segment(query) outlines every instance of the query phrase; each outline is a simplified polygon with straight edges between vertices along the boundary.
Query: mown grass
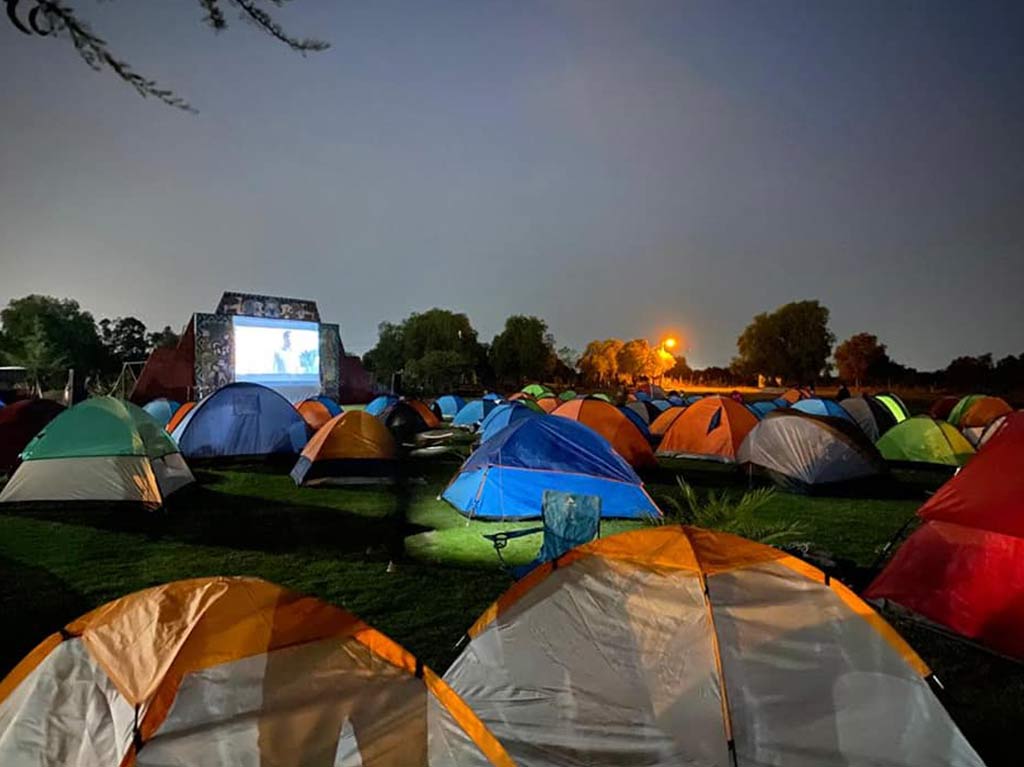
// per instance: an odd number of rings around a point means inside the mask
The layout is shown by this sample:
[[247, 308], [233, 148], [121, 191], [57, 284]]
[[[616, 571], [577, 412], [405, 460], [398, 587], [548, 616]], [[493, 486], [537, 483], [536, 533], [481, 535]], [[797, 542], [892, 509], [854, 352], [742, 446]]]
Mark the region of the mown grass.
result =
[[[213, 575], [245, 575], [261, 577], [347, 607], [443, 672], [456, 654], [455, 646], [467, 627], [510, 583], [484, 533], [533, 526], [537, 522], [489, 523], [465, 519], [437, 497], [459, 463], [451, 456], [419, 464], [423, 482], [414, 489], [406, 541], [407, 558], [394, 573], [386, 573], [392, 495], [384, 488], [296, 488], [285, 470], [246, 465], [198, 470], [199, 486], [174, 497], [166, 512], [156, 516], [125, 508], [0, 508], [0, 612], [6, 629], [0, 633], [0, 674], [5, 673], [42, 637], [91, 608], [129, 592], [176, 579]], [[1010, 736], [1024, 722], [1024, 674], [1018, 666], [908, 624], [898, 625], [948, 686], [946, 705], [989, 764], [1011, 764]], [[800, 539], [866, 569], [876, 560], [880, 548], [910, 520], [921, 499], [816, 498], [778, 493], [756, 513], [760, 522], [798, 522]], [[677, 491], [673, 479], [679, 473], [698, 488], [723, 488], [741, 494], [749, 480], [725, 468], [673, 462], [651, 476], [647, 487], [655, 498]], [[506, 552], [507, 561], [519, 563], [532, 559], [540, 544], [540, 535], [515, 541]], [[603, 536], [639, 526], [645, 522], [605, 521]]]

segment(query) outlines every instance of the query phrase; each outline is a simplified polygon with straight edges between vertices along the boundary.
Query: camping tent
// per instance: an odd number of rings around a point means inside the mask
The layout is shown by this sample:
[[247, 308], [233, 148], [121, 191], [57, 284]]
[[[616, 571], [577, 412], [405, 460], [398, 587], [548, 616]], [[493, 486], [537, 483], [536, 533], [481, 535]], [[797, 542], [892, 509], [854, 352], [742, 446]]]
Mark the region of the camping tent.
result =
[[378, 396], [372, 400], [366, 406], [365, 411], [375, 416], [379, 416], [390, 406], [399, 401], [398, 396], [388, 394]]
[[188, 401], [183, 403], [177, 408], [164, 428], [168, 433], [173, 435], [174, 431], [180, 423], [195, 406], [196, 402], [192, 401]]
[[419, 400], [415, 399], [405, 399], [405, 403], [418, 412], [424, 423], [428, 429], [436, 429], [442, 426], [442, 421], [426, 404]]
[[539, 398], [543, 396], [552, 394], [551, 390], [547, 387], [538, 383], [533, 383], [523, 387], [521, 391], [526, 394], [535, 398]]
[[758, 401], [750, 403], [748, 406], [759, 419], [763, 418], [767, 413], [777, 409], [781, 406], [774, 400], [767, 400], [765, 401]]
[[109, 396], [89, 399], [59, 414], [24, 448], [22, 462], [0, 494], [0, 502], [69, 501], [122, 501], [142, 503], [147, 506], [160, 506], [168, 495], [193, 482], [193, 476], [172, 439], [152, 418], [136, 405]]
[[492, 437], [507, 426], [520, 420], [537, 417], [542, 415], [531, 408], [516, 402], [502, 403], [490, 411], [480, 424], [479, 430], [481, 442], [486, 441]]
[[792, 409], [811, 415], [835, 417], [853, 421], [848, 411], [844, 409], [840, 403], [834, 400], [822, 398], [806, 398], [796, 402], [792, 405]]
[[296, 408], [311, 431], [315, 431], [342, 412], [341, 408], [328, 398], [315, 397], [307, 399], [298, 404]]
[[794, 388], [790, 388], [783, 393], [779, 398], [780, 399], [791, 405], [800, 400], [811, 396], [806, 391]]
[[494, 400], [471, 400], [462, 407], [455, 416], [452, 425], [455, 426], [470, 429], [476, 429], [489, 413], [499, 406]]
[[1010, 418], [984, 448], [922, 506], [917, 515], [923, 523], [902, 545], [866, 592], [867, 597], [891, 600], [930, 620], [1017, 659], [1024, 659], [1024, 470], [1024, 418]]
[[4, 473], [17, 463], [19, 454], [33, 438], [49, 423], [65, 409], [62, 405], [47, 399], [30, 399], [15, 402], [0, 410], [0, 474]]
[[840, 483], [846, 483], [878, 476], [886, 470], [882, 457], [857, 426], [846, 420], [807, 415], [791, 409], [772, 411], [750, 431], [739, 450], [736, 461], [765, 469], [778, 484], [791, 489], [805, 491], [822, 485], [835, 487]]
[[1024, 411], [1015, 411], [1008, 414], [998, 417], [989, 424], [982, 433], [978, 441], [977, 448], [979, 451], [984, 447], [1004, 428], [1012, 421], [1024, 418]]
[[462, 397], [452, 394], [448, 394], [438, 398], [435, 403], [439, 409], [443, 419], [449, 420], [453, 419], [460, 410], [465, 406], [466, 402]]
[[166, 427], [171, 418], [174, 414], [181, 406], [179, 402], [165, 398], [158, 398], [151, 401], [144, 406], [143, 410], [148, 414], [162, 427]]
[[549, 414], [551, 413], [562, 404], [562, 400], [559, 399], [552, 394], [546, 394], [536, 398], [536, 403], [542, 411]]
[[649, 403], [658, 409], [659, 414], [672, 407], [672, 403], [667, 399], [654, 399]]
[[659, 415], [650, 425], [649, 430], [651, 435], [657, 437], [662, 437], [668, 429], [681, 414], [686, 410], [686, 406], [673, 406]]
[[390, 480], [394, 473], [394, 461], [397, 455], [397, 447], [390, 432], [379, 419], [363, 411], [349, 411], [333, 418], [317, 431], [304, 448], [290, 475], [297, 485], [336, 484], [340, 485], [367, 484]]
[[744, 405], [729, 398], [720, 396], [710, 396], [698, 400], [687, 408], [668, 428], [658, 448], [658, 454], [692, 457], [734, 463], [738, 448], [748, 433], [759, 421]]
[[910, 411], [899, 397], [892, 393], [881, 393], [883, 394], [872, 395], [877, 401], [888, 409], [897, 423], [901, 422], [910, 417]]
[[974, 449], [964, 436], [953, 426], [945, 421], [939, 421], [924, 415], [908, 418], [888, 431], [877, 441], [876, 446], [885, 460], [945, 465], [956, 467], [963, 466], [974, 454]]
[[561, 392], [557, 397], [562, 401], [566, 401], [577, 398], [577, 394], [573, 389], [569, 389]]
[[808, 564], [777, 549], [730, 535], [675, 524], [612, 535], [572, 550], [552, 563], [542, 564], [490, 606], [468, 632], [469, 641], [444, 677], [495, 734], [520, 767], [731, 765], [806, 767], [873, 765], [982, 767], [982, 762], [928, 687], [929, 668], [897, 632], [848, 588]]
[[491, 400], [495, 401], [500, 402], [502, 401], [502, 397], [498, 393], [492, 392], [488, 392], [483, 395], [482, 399], [487, 400]]
[[302, 417], [289, 401], [273, 389], [255, 383], [238, 382], [222, 387], [201, 401], [184, 416], [172, 433], [185, 458], [213, 458], [286, 454], [297, 454], [305, 445], [308, 435], [308, 427]]
[[965, 437], [974, 445], [978, 444], [985, 429], [995, 420], [1012, 412], [1012, 408], [1003, 398], [987, 396], [976, 400], [963, 412], [958, 424]]
[[859, 396], [855, 397], [849, 397], [839, 402], [842, 408], [862, 430], [870, 442], [875, 442], [897, 423], [896, 419], [888, 408], [873, 397], [869, 396]]
[[650, 445], [641, 431], [632, 421], [613, 405], [596, 399], [577, 399], [562, 404], [553, 411], [552, 415], [578, 421], [589, 427], [605, 438], [618, 453], [634, 468], [650, 467], [657, 464]]
[[[650, 435], [649, 426], [636, 411], [627, 406], [622, 406], [618, 408], [633, 424], [645, 438], [649, 439]], [[629, 403], [631, 405], [642, 404], [637, 402]]]
[[487, 519], [516, 519], [540, 517], [542, 496], [546, 489], [600, 496], [602, 500], [602, 515], [606, 517], [639, 518], [659, 515], [659, 511], [644, 489], [640, 480], [623, 458], [615, 452], [604, 438], [588, 427], [568, 418], [539, 417], [520, 420], [508, 426], [480, 445], [462, 466], [443, 493], [443, 498], [464, 514]]
[[400, 646], [343, 609], [254, 578], [216, 577], [173, 582], [131, 594], [95, 609], [44, 639], [0, 684], [0, 763], [7, 767], [74, 767], [213, 765], [297, 767], [304, 765], [497, 765], [513, 767], [507, 753], [474, 714], [440, 678]]
[[986, 395], [978, 394], [972, 394], [961, 397], [949, 413], [947, 420], [955, 426], [959, 427], [960, 420], [970, 407], [977, 401], [983, 398]]
[[645, 401], [638, 400], [638, 401], [629, 403], [622, 408], [627, 409], [632, 411], [638, 415], [647, 426], [651, 423], [661, 414], [662, 410], [649, 400]]
[[943, 396], [934, 402], [929, 410], [929, 414], [935, 419], [948, 420], [953, 409], [959, 401], [960, 398], [953, 396]]

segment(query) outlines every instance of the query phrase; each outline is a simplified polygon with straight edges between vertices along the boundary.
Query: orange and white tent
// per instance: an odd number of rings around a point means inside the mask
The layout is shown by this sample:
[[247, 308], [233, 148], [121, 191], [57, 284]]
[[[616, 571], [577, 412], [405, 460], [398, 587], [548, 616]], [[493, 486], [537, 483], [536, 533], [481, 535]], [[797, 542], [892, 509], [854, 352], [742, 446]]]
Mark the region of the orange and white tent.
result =
[[758, 423], [758, 418], [744, 405], [728, 397], [710, 396], [701, 399], [687, 407], [671, 424], [665, 432], [657, 451], [659, 455], [691, 457], [731, 463], [736, 461], [737, 452], [745, 437]]
[[5, 767], [208, 767], [391, 766], [462, 764], [513, 766], [502, 746], [448, 685], [401, 647], [344, 610], [254, 578], [207, 578], [175, 582], [131, 594], [90, 612], [44, 640], [0, 684], [0, 763]]
[[807, 767], [873, 765], [982, 767], [982, 763], [929, 688], [927, 666], [887, 623], [847, 588], [806, 563], [779, 550], [726, 534], [672, 524], [602, 538], [538, 567], [494, 603], [469, 631], [470, 641], [444, 678], [472, 708], [521, 767], [732, 765]]
[[634, 468], [645, 468], [655, 466], [656, 460], [650, 445], [637, 427], [616, 407], [599, 399], [591, 398], [569, 400], [561, 404], [552, 411], [552, 415], [563, 417], [580, 422], [602, 436], [611, 444], [612, 448]]
[[391, 481], [394, 476], [394, 462], [397, 457], [398, 449], [391, 432], [378, 418], [364, 411], [352, 410], [332, 418], [317, 431], [304, 448], [290, 475], [297, 485], [333, 484], [337, 485], [372, 484]]

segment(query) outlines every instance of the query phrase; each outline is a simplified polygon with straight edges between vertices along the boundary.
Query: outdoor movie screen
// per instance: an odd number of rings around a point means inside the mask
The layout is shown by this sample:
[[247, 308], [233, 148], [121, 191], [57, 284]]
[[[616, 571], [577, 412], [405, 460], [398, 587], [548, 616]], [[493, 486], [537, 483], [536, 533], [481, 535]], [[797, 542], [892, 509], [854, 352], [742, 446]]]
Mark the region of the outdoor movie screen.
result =
[[233, 319], [235, 347], [235, 380], [262, 384], [276, 388], [308, 385], [320, 387], [319, 323], [236, 316]]

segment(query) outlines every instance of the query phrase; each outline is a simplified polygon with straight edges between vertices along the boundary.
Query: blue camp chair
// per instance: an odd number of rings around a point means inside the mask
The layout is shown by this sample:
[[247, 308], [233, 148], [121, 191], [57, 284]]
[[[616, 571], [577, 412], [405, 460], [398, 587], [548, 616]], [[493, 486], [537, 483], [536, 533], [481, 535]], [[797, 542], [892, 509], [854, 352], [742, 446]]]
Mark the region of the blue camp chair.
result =
[[[571, 549], [593, 540], [600, 536], [601, 496], [595, 496], [544, 489], [542, 504], [542, 527], [538, 527], [487, 534], [482, 537], [491, 541], [502, 565], [514, 579], [518, 580], [540, 565], [558, 558]], [[510, 540], [543, 532], [543, 541], [537, 558], [528, 564], [520, 566], [509, 566], [501, 555]]]

